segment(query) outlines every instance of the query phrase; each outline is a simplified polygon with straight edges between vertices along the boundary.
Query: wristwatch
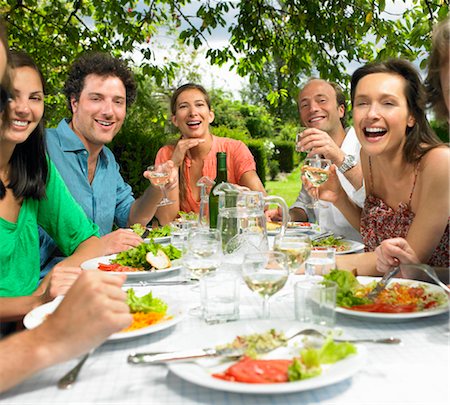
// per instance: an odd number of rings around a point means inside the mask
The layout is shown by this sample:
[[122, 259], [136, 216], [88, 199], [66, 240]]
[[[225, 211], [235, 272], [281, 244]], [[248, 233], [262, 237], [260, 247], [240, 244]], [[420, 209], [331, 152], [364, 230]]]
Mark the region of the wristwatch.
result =
[[357, 162], [354, 156], [352, 155], [345, 155], [344, 159], [342, 163], [338, 168], [339, 172], [340, 172], [343, 174], [357, 165]]

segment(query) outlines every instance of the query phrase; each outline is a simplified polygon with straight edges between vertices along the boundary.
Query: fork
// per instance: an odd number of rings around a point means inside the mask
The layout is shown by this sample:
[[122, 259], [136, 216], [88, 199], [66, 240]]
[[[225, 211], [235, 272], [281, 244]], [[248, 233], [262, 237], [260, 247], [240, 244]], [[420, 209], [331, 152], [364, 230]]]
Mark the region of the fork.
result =
[[434, 269], [430, 266], [426, 264], [402, 264], [401, 267], [417, 268], [421, 270], [429, 277], [448, 293], [450, 293], [450, 288], [439, 279]]
[[82, 357], [82, 358], [73, 369], [72, 369], [58, 381], [57, 386], [61, 389], [70, 389], [75, 382], [78, 376], [81, 369], [86, 361], [90, 355], [91, 354], [93, 353], [94, 349], [93, 349], [86, 354]]
[[[392, 337], [377, 339], [364, 338], [356, 339], [349, 339], [337, 338], [333, 337], [333, 340], [337, 342], [361, 343], [370, 343], [393, 344], [397, 344], [402, 343], [400, 339]], [[313, 329], [307, 329], [300, 331], [297, 335], [313, 336], [316, 337], [326, 338], [327, 336], [317, 330]]]

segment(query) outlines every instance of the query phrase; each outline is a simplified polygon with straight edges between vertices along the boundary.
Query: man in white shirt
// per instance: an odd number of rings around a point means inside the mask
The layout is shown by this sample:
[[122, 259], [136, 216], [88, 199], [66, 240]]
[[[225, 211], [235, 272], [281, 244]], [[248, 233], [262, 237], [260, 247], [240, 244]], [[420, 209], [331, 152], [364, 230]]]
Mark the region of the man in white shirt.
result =
[[[337, 174], [346, 192], [358, 205], [362, 206], [365, 196], [363, 185], [363, 179], [359, 156], [360, 146], [353, 128], [345, 131], [345, 118], [346, 106], [345, 95], [337, 84], [320, 79], [310, 78], [299, 94], [298, 105], [300, 118], [302, 123], [306, 128], [300, 135], [296, 150], [307, 151], [309, 156], [320, 155], [329, 160], [337, 167]], [[362, 241], [358, 230], [354, 229], [337, 208], [330, 203], [321, 200], [319, 210], [319, 223], [322, 230], [329, 230], [350, 240]], [[309, 208], [313, 200], [303, 186], [296, 201], [290, 208], [290, 216], [293, 221], [316, 222], [318, 210]]]

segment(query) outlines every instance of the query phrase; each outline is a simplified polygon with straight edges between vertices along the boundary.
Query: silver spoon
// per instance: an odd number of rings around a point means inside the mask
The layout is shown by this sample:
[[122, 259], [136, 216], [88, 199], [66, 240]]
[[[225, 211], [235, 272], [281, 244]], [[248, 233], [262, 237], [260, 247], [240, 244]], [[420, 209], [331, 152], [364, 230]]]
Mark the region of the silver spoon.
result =
[[[333, 340], [337, 342], [361, 343], [372, 343], [393, 344], [397, 344], [401, 343], [401, 340], [397, 338], [391, 337], [379, 339], [350, 339], [334, 338], [333, 336]], [[304, 329], [299, 334], [307, 336], [313, 336], [317, 337], [326, 338], [326, 336], [322, 333], [317, 330], [313, 329]]]
[[82, 367], [90, 355], [93, 351], [92, 349], [91, 351], [84, 355], [77, 365], [72, 369], [58, 381], [58, 388], [63, 389], [70, 389], [75, 382]]

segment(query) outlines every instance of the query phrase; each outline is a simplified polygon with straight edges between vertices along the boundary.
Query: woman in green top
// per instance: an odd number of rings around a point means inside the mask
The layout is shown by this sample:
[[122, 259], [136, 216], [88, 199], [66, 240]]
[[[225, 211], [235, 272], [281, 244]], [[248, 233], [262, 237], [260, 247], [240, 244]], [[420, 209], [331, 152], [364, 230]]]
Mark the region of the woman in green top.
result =
[[[0, 238], [1, 242], [0, 257], [0, 317], [1, 321], [18, 319], [34, 307], [52, 299], [57, 295], [64, 293], [78, 276], [80, 269], [66, 266], [78, 266], [83, 260], [103, 254], [103, 247], [98, 238], [98, 227], [89, 220], [70, 194], [56, 169], [45, 154], [43, 117], [44, 107], [44, 81], [42, 75], [32, 59], [24, 53], [11, 52], [9, 63], [12, 75], [11, 85], [13, 94], [9, 101], [6, 111], [0, 113]], [[38, 226], [42, 226], [54, 239], [63, 253], [69, 257], [56, 268], [38, 285], [40, 268]]]

